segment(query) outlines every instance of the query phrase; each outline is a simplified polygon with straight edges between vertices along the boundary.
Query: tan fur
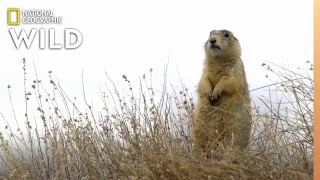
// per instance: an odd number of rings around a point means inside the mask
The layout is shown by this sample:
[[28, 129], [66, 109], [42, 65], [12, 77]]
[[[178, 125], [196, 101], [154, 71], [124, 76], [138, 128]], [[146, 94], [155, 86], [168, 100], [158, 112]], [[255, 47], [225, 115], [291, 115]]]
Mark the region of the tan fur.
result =
[[[202, 76], [198, 85], [198, 103], [196, 109], [196, 118], [193, 125], [193, 135], [196, 148], [209, 152], [217, 148], [218, 144], [222, 144], [225, 149], [226, 146], [233, 147], [237, 147], [242, 150], [247, 149], [251, 133], [250, 100], [244, 67], [241, 58], [241, 48], [239, 42], [230, 31], [224, 30], [215, 30], [210, 33], [209, 38], [205, 45], [205, 62]], [[216, 41], [214, 45], [209, 41], [214, 39], [215, 37]], [[225, 33], [229, 33], [229, 37], [225, 37]], [[214, 48], [217, 45], [220, 49]]]

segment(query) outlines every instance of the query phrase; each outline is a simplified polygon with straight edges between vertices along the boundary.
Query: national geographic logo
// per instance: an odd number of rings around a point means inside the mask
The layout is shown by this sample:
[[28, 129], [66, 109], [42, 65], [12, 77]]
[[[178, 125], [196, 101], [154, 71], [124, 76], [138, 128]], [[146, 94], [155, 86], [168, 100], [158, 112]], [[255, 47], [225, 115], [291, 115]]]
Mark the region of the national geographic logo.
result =
[[20, 8], [8, 8], [7, 13], [7, 21], [8, 25], [20, 25], [20, 23], [25, 24], [62, 24], [62, 17], [60, 16], [55, 16], [53, 12], [53, 10], [31, 9], [24, 10], [20, 10]]
[[[48, 29], [41, 27], [46, 24], [55, 24], [59, 25], [62, 24], [62, 16], [55, 16], [53, 10], [32, 9], [22, 10], [19, 8], [7, 8], [7, 24], [12, 27], [8, 29], [14, 45], [16, 49], [20, 49], [22, 43], [24, 43], [26, 48], [29, 49], [33, 46], [34, 39], [38, 38], [39, 46], [38, 44], [39, 49], [47, 49], [45, 48], [54, 49], [62, 49], [63, 47], [66, 49], [75, 49], [79, 47], [82, 43], [83, 38], [82, 33], [78, 30], [74, 28], [65, 28], [62, 33], [63, 33], [63, 39], [57, 40], [56, 32], [56, 28], [48, 28]], [[19, 24], [41, 26], [38, 28], [33, 28], [28, 32], [23, 28]], [[17, 28], [21, 32], [15, 32]], [[58, 28], [60, 32], [62, 28]]]

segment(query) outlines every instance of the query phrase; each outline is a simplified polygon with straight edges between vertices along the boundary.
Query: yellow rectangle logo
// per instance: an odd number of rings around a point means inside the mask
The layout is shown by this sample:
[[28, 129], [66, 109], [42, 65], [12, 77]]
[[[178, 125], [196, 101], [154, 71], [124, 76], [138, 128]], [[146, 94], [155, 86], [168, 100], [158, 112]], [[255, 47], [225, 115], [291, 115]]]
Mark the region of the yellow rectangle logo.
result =
[[7, 13], [7, 19], [8, 17], [7, 21], [8, 25], [19, 25], [20, 23], [20, 9], [18, 8], [8, 8]]

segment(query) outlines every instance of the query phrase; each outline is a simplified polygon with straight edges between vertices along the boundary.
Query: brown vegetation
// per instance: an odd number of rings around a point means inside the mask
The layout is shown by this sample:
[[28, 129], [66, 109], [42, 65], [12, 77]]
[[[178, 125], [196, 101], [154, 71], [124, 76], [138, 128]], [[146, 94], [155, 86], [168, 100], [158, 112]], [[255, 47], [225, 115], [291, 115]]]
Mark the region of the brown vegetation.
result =
[[[223, 179], [288, 179], [293, 180], [312, 179], [313, 169], [313, 78], [273, 65], [280, 70], [274, 70], [266, 64], [262, 65], [281, 80], [265, 87], [269, 89], [270, 97], [262, 97], [261, 100], [268, 111], [262, 111], [260, 107], [254, 107], [253, 126], [253, 134], [250, 152], [243, 153], [233, 149], [227, 148], [221, 160], [212, 159], [208, 160], [204, 157], [195, 157], [193, 149], [193, 141], [190, 136], [191, 122], [194, 117], [194, 101], [187, 89], [183, 85], [181, 91], [169, 90], [166, 79], [160, 96], [155, 96], [156, 92], [149, 83], [146, 76], [142, 76], [139, 90], [135, 91], [127, 77], [123, 76], [130, 92], [129, 96], [120, 94], [115, 86], [107, 86], [101, 92], [101, 98], [105, 105], [98, 113], [85, 101], [87, 106], [86, 110], [80, 110], [74, 101], [68, 97], [58, 83], [51, 79], [52, 91], [48, 93], [37, 78], [30, 86], [25, 79], [25, 101], [27, 110], [37, 109], [40, 116], [34, 120], [27, 113], [24, 120], [19, 120], [21, 127], [17, 130], [7, 126], [5, 131], [0, 132], [0, 177], [6, 179]], [[274, 102], [275, 92], [283, 94], [284, 99]], [[29, 102], [31, 98], [36, 99], [39, 107], [30, 107]], [[1, 125], [9, 120], [1, 114]], [[234, 163], [235, 156], [239, 157], [243, 160]], [[33, 90], [30, 94], [28, 89]]]

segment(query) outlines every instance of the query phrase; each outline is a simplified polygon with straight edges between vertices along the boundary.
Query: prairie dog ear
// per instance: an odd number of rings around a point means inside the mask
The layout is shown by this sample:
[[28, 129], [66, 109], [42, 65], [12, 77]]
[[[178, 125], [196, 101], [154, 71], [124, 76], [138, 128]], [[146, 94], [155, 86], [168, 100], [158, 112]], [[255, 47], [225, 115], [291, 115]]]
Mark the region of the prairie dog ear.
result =
[[233, 37], [237, 42], [238, 40], [234, 35]]

